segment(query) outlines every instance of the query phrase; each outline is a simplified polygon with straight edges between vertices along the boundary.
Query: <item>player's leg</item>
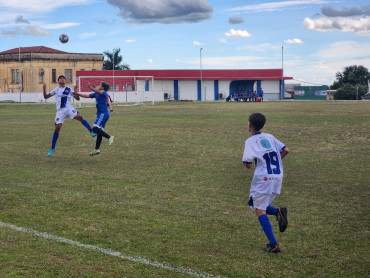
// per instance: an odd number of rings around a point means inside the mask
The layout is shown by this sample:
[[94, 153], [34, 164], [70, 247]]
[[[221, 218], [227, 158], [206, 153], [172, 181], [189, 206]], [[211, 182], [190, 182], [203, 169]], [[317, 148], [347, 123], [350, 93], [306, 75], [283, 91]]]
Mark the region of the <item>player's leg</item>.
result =
[[276, 208], [272, 206], [271, 205], [271, 204], [274, 200], [276, 196], [276, 194], [271, 194], [269, 202], [269, 206], [267, 206], [266, 211], [267, 214], [270, 215], [275, 215], [279, 225], [279, 228], [280, 232], [284, 232], [286, 229], [288, 224], [287, 213], [287, 209], [286, 207], [282, 207]]
[[79, 121], [84, 125], [91, 135], [92, 137], [96, 136], [96, 133], [94, 133], [91, 127], [87, 121], [85, 120], [84, 119], [81, 114], [77, 111], [73, 109], [70, 113], [71, 113], [70, 115], [71, 119], [75, 119]]
[[67, 116], [67, 112], [66, 114], [65, 111], [57, 111], [55, 118], [55, 129], [53, 134], [51, 147], [48, 153], [48, 156], [52, 156], [56, 149], [56, 144], [59, 137], [59, 134], [62, 126]]
[[265, 234], [269, 241], [269, 245], [268, 243], [263, 249], [264, 251], [275, 253], [280, 252], [280, 247], [273, 233], [271, 224], [264, 208], [268, 207], [270, 196], [269, 194], [256, 194], [253, 198], [253, 206], [261, 226]]

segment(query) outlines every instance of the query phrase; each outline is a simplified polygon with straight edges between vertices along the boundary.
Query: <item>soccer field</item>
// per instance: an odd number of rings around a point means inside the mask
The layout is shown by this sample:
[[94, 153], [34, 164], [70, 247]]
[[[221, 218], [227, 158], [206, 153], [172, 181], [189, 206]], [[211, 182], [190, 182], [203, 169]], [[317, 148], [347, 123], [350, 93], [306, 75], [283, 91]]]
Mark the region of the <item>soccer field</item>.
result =
[[[111, 147], [105, 138], [102, 143], [100, 156], [92, 157], [88, 155], [94, 148], [95, 141], [79, 121], [65, 120], [53, 157], [47, 157], [54, 128], [55, 104], [0, 104], [0, 277], [9, 277], [257, 277], [370, 277], [369, 241], [370, 153], [370, 102], [287, 101], [283, 102], [239, 103], [164, 102], [151, 106], [122, 107], [116, 106], [106, 127], [108, 133], [116, 137]], [[251, 135], [248, 131], [248, 115], [253, 112], [263, 112], [268, 120], [262, 132], [271, 133], [288, 146], [291, 152], [284, 160], [284, 178], [282, 192], [275, 200], [274, 206], [287, 205], [289, 225], [285, 233], [280, 233], [275, 218], [270, 217], [275, 235], [282, 249], [280, 254], [263, 253], [262, 249], [267, 240], [254, 213], [247, 205], [250, 183], [254, 172], [242, 166], [242, 156], [245, 140]], [[95, 119], [96, 108], [82, 108], [78, 110], [91, 125]]]

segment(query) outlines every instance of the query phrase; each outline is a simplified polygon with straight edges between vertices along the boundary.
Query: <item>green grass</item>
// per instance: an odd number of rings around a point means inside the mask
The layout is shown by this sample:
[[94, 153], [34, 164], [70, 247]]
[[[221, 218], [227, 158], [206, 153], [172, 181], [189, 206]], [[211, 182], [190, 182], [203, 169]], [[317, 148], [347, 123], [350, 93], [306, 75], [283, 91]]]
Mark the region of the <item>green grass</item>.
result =
[[[93, 150], [95, 141], [78, 121], [66, 120], [57, 143], [57, 149], [51, 158], [47, 156], [54, 127], [55, 104], [0, 104], [0, 221], [80, 242], [175, 266], [226, 277], [370, 277], [369, 243], [370, 143], [370, 102], [293, 102], [236, 103], [158, 103], [154, 106], [134, 107], [115, 107], [105, 130], [117, 138], [111, 147], [104, 138], [99, 156], [90, 158], [87, 154]], [[188, 275], [130, 261], [6, 228], [0, 226], [0, 277], [189, 277]], [[287, 205], [289, 214], [289, 226], [285, 233], [280, 233], [274, 218], [270, 218], [276, 236], [282, 248], [281, 254], [266, 254], [261, 249], [267, 241], [255, 215], [246, 205], [253, 171], [245, 168], [241, 162], [244, 142], [250, 135], [247, 127], [248, 117], [251, 112], [262, 112], [268, 117], [264, 132], [271, 133], [288, 146], [291, 152], [284, 160], [284, 179], [282, 192], [272, 205]], [[92, 124], [95, 119], [95, 108], [83, 108], [79, 112]]]

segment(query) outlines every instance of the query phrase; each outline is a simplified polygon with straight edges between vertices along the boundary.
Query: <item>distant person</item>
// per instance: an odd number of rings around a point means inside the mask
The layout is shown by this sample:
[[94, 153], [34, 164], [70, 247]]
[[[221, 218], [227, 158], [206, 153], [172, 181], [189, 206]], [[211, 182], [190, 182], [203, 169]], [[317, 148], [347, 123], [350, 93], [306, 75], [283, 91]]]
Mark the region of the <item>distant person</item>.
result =
[[93, 156], [100, 154], [100, 150], [99, 150], [103, 137], [109, 139], [109, 146], [114, 142], [114, 137], [104, 132], [104, 129], [108, 120], [110, 116], [108, 111], [107, 102], [107, 92], [109, 88], [109, 84], [103, 81], [97, 88], [92, 86], [88, 82], [88, 87], [95, 93], [87, 94], [76, 93], [78, 96], [86, 98], [96, 98], [97, 117], [94, 123], [93, 131], [97, 134], [95, 149], [88, 155]]
[[235, 92], [234, 99], [235, 102], [238, 102], [239, 98], [239, 94], [237, 89]]
[[263, 100], [263, 93], [264, 93], [261, 87], [259, 91], [259, 96], [261, 100], [262, 102]]
[[113, 101], [111, 97], [107, 91], [107, 107], [109, 108], [110, 112], [113, 112], [113, 108], [111, 107], [110, 102], [113, 103]]
[[252, 136], [245, 141], [245, 145], [242, 162], [245, 167], [251, 169], [254, 160], [256, 167], [250, 190], [250, 197], [248, 204], [256, 213], [262, 228], [269, 242], [262, 250], [273, 253], [277, 253], [281, 251], [280, 246], [277, 241], [272, 230], [272, 227], [267, 214], [276, 216], [278, 221], [280, 232], [284, 232], [288, 225], [287, 214], [287, 207], [281, 207], [277, 208], [270, 206], [277, 194], [280, 194], [283, 176], [283, 170], [282, 159], [289, 153], [289, 149], [272, 135], [266, 133], [262, 133], [261, 130], [265, 125], [266, 119], [264, 115], [260, 113], [254, 113], [249, 116], [248, 128]]
[[71, 101], [72, 96], [77, 100], [80, 100], [79, 96], [70, 88], [65, 85], [66, 81], [64, 76], [60, 75], [58, 78], [58, 82], [59, 86], [53, 89], [50, 93], [46, 94], [46, 85], [47, 84], [43, 83], [43, 95], [45, 99], [55, 96], [56, 100], [56, 107], [55, 128], [52, 140], [51, 148], [48, 153], [48, 156], [52, 156], [56, 149], [56, 145], [62, 125], [67, 117], [78, 120], [84, 125], [93, 137], [97, 134], [93, 132], [88, 122], [84, 120], [81, 114], [73, 108]]

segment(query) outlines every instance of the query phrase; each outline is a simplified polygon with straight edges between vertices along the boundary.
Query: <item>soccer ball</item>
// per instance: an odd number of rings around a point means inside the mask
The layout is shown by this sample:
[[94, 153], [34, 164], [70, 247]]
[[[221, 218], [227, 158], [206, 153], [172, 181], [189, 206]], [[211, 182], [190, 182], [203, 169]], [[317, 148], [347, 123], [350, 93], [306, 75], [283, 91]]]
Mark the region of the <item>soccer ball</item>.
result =
[[69, 36], [66, 34], [61, 34], [59, 37], [60, 42], [63, 43], [67, 43], [69, 39]]

